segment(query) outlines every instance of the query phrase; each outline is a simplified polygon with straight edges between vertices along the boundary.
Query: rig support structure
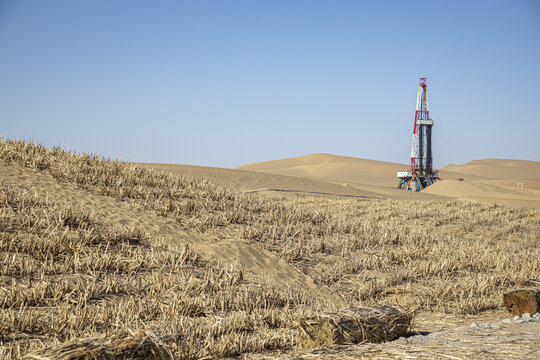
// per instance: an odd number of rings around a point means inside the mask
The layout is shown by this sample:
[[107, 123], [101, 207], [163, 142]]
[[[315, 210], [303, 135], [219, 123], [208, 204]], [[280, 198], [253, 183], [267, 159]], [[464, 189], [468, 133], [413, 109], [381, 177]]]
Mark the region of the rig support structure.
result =
[[429, 116], [428, 100], [426, 78], [421, 76], [418, 90], [417, 101], [414, 121], [412, 147], [411, 152], [410, 167], [410, 171], [396, 172], [400, 182], [396, 188], [412, 191], [420, 191], [439, 180], [439, 171], [433, 170], [432, 139], [432, 133], [433, 121]]

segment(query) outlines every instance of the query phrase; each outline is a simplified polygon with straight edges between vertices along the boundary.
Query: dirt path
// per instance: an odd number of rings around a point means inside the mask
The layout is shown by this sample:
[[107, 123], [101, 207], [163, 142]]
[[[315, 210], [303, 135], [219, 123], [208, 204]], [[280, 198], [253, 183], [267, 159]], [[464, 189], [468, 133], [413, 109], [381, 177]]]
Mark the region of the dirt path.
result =
[[151, 211], [145, 209], [138, 205], [116, 200], [110, 197], [92, 193], [69, 183], [60, 183], [48, 173], [11, 165], [0, 165], [0, 186], [15, 188], [35, 193], [42, 198], [61, 203], [65, 203], [94, 213], [99, 221], [110, 226], [137, 228], [154, 236], [161, 237], [168, 241], [174, 246], [190, 245], [194, 250], [210, 260], [214, 260], [224, 263], [236, 263], [245, 268], [247, 275], [265, 281], [272, 281], [281, 286], [286, 286], [296, 289], [300, 288], [319, 296], [331, 298], [330, 291], [315, 284], [313, 280], [288, 263], [279, 259], [270, 252], [240, 240], [229, 240], [211, 239], [199, 233], [185, 230], [171, 220], [161, 217]]

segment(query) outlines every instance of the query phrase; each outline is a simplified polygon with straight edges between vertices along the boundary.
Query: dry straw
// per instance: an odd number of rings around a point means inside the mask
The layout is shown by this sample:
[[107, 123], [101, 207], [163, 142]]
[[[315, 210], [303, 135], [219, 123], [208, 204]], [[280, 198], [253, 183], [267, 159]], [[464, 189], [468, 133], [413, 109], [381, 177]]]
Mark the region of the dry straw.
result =
[[311, 348], [330, 345], [355, 344], [369, 342], [381, 342], [394, 340], [406, 334], [411, 323], [412, 317], [412, 313], [400, 308], [392, 306], [378, 306], [380, 307], [360, 308], [349, 308], [338, 312], [319, 314], [309, 318], [301, 319], [298, 322], [298, 326], [301, 330], [299, 338], [299, 343], [302, 347]]
[[76, 359], [109, 360], [132, 359], [157, 359], [162, 360], [173, 359], [173, 355], [169, 349], [164, 345], [156, 335], [148, 331], [139, 330], [133, 333], [117, 333], [107, 337], [78, 339], [62, 344], [58, 346], [48, 347], [23, 357], [26, 360], [71, 360]]

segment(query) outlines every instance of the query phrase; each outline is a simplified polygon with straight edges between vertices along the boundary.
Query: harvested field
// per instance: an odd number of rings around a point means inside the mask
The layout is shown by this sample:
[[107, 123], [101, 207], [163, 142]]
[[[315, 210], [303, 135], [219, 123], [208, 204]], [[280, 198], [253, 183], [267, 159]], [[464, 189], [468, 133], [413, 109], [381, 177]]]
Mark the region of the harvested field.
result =
[[503, 292], [526, 286], [529, 280], [540, 278], [540, 246], [540, 210], [469, 201], [348, 199], [309, 196], [283, 197], [260, 194], [247, 194], [202, 180], [155, 172], [124, 163], [28, 143], [3, 140], [0, 144], [0, 163], [10, 169], [28, 168], [47, 175], [56, 183], [74, 185], [87, 192], [113, 198], [126, 205], [139, 207], [218, 244], [239, 239], [253, 247], [266, 249], [304, 274], [332, 296], [331, 301], [300, 288], [279, 286], [277, 282], [245, 276], [245, 268], [251, 264], [234, 265], [213, 261], [184, 243], [163, 240], [143, 224], [125, 227], [102, 224], [92, 212], [79, 209], [75, 200], [72, 205], [51, 201], [33, 192], [3, 187], [0, 194], [1, 297], [0, 354], [5, 357], [39, 354], [50, 357], [67, 349], [77, 349], [94, 342], [105, 352], [115, 349], [113, 337], [128, 334], [156, 334], [155, 351], [185, 359], [205, 357], [215, 358], [273, 350], [290, 350], [299, 347], [298, 320], [315, 318], [344, 308], [386, 305], [398, 305], [410, 310], [434, 311], [455, 314], [477, 314], [486, 310], [500, 308]]
[[106, 337], [97, 338], [77, 339], [58, 346], [53, 346], [39, 350], [24, 357], [24, 359], [49, 360], [64, 360], [81, 358], [88, 359], [146, 359], [151, 358], [164, 359], [173, 359], [173, 355], [168, 348], [164, 346], [156, 335], [146, 331], [139, 330], [134, 333], [121, 333]]
[[[296, 340], [295, 331], [291, 324], [297, 313], [316, 308], [316, 304], [298, 291], [293, 295], [271, 286], [247, 281], [241, 268], [210, 263], [202, 259], [188, 247], [176, 248], [137, 230], [108, 228], [94, 222], [92, 215], [72, 208], [44, 202], [29, 194], [8, 190], [0, 190], [0, 219], [3, 230], [0, 234], [2, 283], [0, 289], [2, 357], [19, 356], [47, 345], [52, 346], [65, 341], [79, 345], [65, 345], [69, 348], [82, 346], [77, 339], [117, 335], [117, 331], [149, 331], [159, 335], [175, 358], [187, 358], [207, 356], [220, 357], [250, 351], [294, 346]], [[123, 346], [99, 345], [104, 351], [121, 350]]]

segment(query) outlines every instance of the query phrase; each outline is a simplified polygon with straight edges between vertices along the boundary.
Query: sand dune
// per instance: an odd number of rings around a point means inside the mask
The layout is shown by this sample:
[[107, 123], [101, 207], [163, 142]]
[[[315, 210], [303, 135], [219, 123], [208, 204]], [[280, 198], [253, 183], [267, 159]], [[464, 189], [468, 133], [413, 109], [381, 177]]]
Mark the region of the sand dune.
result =
[[516, 198], [528, 199], [535, 194], [533, 193], [522, 191], [516, 188], [511, 188], [507, 186], [503, 186], [483, 181], [462, 182], [453, 180], [442, 180], [422, 191], [428, 193], [443, 195], [453, 194], [462, 197], [476, 197], [480, 196], [485, 197]]
[[443, 168], [443, 171], [450, 171], [470, 175], [482, 176], [486, 179], [461, 182], [443, 181], [425, 190], [426, 193], [448, 196], [452, 195], [464, 199], [471, 199], [481, 201], [491, 201], [509, 203], [516, 205], [540, 207], [540, 162], [519, 160], [501, 159], [485, 159], [481, 160], [474, 160], [462, 165], [451, 164]]
[[242, 166], [237, 169], [239, 169], [292, 176], [316, 178], [334, 181], [383, 186], [396, 185], [396, 171], [402, 171], [405, 166], [402, 164], [340, 156], [328, 154], [313, 154], [304, 156], [263, 162]]
[[[233, 169], [171, 164], [137, 164], [146, 168], [205, 179], [219, 185], [246, 191], [261, 189], [283, 189], [332, 194], [390, 198], [397, 199], [433, 200], [468, 199], [483, 201], [493, 201], [523, 206], [540, 207], [540, 162], [515, 160], [495, 159], [475, 160], [462, 165], [450, 165], [443, 167], [440, 171], [441, 182], [419, 193], [400, 191], [392, 188], [397, 184], [396, 172], [406, 170], [409, 166], [402, 164], [327, 154], [314, 154], [305, 156], [255, 163]], [[523, 183], [523, 189], [517, 189], [517, 183]], [[288, 195], [281, 191], [278, 195]]]
[[[257, 172], [253, 171], [188, 165], [139, 163], [136, 165], [149, 169], [166, 172], [175, 175], [186, 175], [195, 178], [208, 180], [217, 185], [233, 188], [242, 191], [249, 191], [268, 188], [285, 189], [338, 194], [379, 197], [380, 194], [372, 191], [359, 189], [352, 186], [345, 186], [340, 183], [335, 183], [314, 179]], [[280, 195], [285, 195], [285, 193], [280, 193]]]
[[[373, 197], [415, 199], [447, 199], [447, 197], [435, 194], [429, 194], [395, 191], [388, 185], [373, 185], [352, 181], [346, 181], [338, 176], [334, 179], [297, 175], [292, 170], [290, 175], [243, 169], [230, 169], [189, 165], [169, 164], [136, 163], [139, 166], [176, 175], [185, 175], [196, 178], [208, 180], [215, 184], [243, 191], [250, 191], [260, 189], [279, 189], [296, 190], [304, 192]], [[386, 183], [395, 185], [395, 172], [384, 168], [378, 178], [383, 182], [386, 175], [394, 178]], [[366, 163], [372, 162], [371, 168], [377, 168], [378, 161], [365, 160]], [[291, 195], [291, 193], [279, 192], [278, 196]], [[376, 179], [371, 179], [371, 183], [377, 184]], [[395, 164], [401, 169], [403, 165]], [[352, 176], [348, 179], [357, 179]], [[354, 175], [352, 170], [350, 174]]]
[[[403, 164], [327, 154], [313, 154], [304, 156], [256, 163], [242, 166], [237, 169], [239, 169], [292, 176], [322, 179], [333, 181], [380, 186], [395, 186], [397, 183], [396, 172], [407, 170], [409, 165]], [[468, 180], [487, 179], [485, 175], [474, 173], [470, 174], [449, 169], [445, 169], [441, 170], [441, 177], [452, 178], [464, 178]]]
[[[472, 160], [464, 165], [450, 165], [443, 167], [440, 171], [441, 182], [417, 194], [408, 194], [412, 198], [425, 198], [429, 195], [436, 195], [445, 198], [473, 199], [483, 201], [495, 201], [535, 207], [540, 207], [540, 175], [540, 162], [516, 160], [496, 159]], [[239, 168], [259, 172], [317, 179], [338, 183], [348, 183], [356, 188], [384, 195], [388, 197], [403, 197], [403, 192], [388, 188], [397, 184], [396, 172], [406, 170], [408, 165], [380, 161], [370, 160], [327, 154], [314, 154], [299, 157], [269, 161], [246, 165]], [[523, 189], [517, 189], [517, 183], [523, 183]]]
[[519, 160], [501, 159], [485, 159], [481, 160], [473, 160], [465, 164], [461, 165], [450, 164], [442, 168], [442, 170], [471, 175], [475, 175], [495, 179], [524, 179], [531, 178], [540, 179], [540, 162]]

